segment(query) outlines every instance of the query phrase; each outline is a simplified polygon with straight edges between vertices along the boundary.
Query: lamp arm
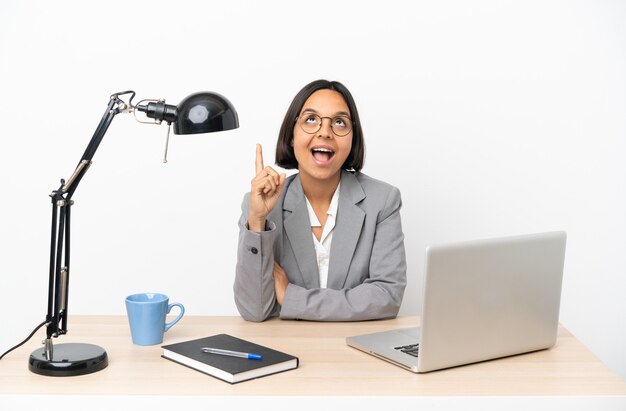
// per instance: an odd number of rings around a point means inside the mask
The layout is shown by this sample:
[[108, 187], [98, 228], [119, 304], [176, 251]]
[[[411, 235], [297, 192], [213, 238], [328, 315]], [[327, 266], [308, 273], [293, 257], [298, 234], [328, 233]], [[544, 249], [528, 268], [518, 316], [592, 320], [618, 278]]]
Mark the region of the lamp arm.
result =
[[[67, 333], [67, 319], [68, 293], [70, 269], [70, 212], [73, 202], [71, 198], [79, 183], [91, 164], [94, 155], [115, 116], [122, 112], [129, 112], [133, 110], [132, 99], [135, 95], [134, 91], [125, 91], [111, 96], [107, 107], [80, 161], [72, 175], [67, 181], [61, 179], [61, 186], [50, 194], [52, 201], [52, 218], [48, 298], [48, 303], [46, 319], [46, 357], [52, 357], [52, 347], [51, 338]], [[119, 97], [126, 94], [131, 94], [128, 104]]]
[[[110, 125], [115, 115], [124, 112], [129, 112], [133, 111], [132, 100], [135, 94], [134, 90], [112, 94], [108, 105], [81, 159], [74, 172], [68, 181], [64, 183], [62, 189], [71, 197], [76, 187], [91, 164], [91, 161]], [[119, 97], [126, 94], [131, 94], [128, 104]]]

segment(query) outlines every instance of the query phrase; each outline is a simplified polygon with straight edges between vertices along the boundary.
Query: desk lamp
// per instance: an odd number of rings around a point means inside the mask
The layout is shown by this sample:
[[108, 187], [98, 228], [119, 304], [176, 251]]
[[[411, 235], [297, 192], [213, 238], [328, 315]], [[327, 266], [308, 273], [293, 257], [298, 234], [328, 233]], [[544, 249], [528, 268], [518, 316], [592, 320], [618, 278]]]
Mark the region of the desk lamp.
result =
[[[43, 347], [32, 352], [29, 359], [29, 370], [35, 373], [50, 376], [70, 376], [88, 374], [104, 369], [108, 364], [108, 356], [104, 349], [96, 345], [80, 343], [72, 343], [58, 344], [53, 347], [52, 339], [67, 333], [68, 311], [68, 291], [70, 271], [70, 209], [73, 204], [72, 195], [85, 173], [92, 163], [92, 158], [114, 117], [120, 113], [134, 113], [136, 120], [143, 123], [160, 124], [164, 121], [168, 124], [164, 162], [167, 162], [167, 145], [172, 124], [175, 134], [195, 134], [229, 130], [238, 128], [238, 116], [232, 104], [224, 97], [216, 93], [201, 92], [189, 95], [177, 106], [165, 104], [165, 100], [142, 100], [133, 106], [134, 91], [126, 91], [112, 95], [104, 114], [74, 172], [68, 180], [61, 179], [61, 186], [51, 193], [52, 203], [52, 221], [47, 314], [45, 324], [47, 329]], [[128, 98], [128, 103], [121, 99], [124, 95]], [[137, 116], [137, 112], [143, 113], [141, 119]]]

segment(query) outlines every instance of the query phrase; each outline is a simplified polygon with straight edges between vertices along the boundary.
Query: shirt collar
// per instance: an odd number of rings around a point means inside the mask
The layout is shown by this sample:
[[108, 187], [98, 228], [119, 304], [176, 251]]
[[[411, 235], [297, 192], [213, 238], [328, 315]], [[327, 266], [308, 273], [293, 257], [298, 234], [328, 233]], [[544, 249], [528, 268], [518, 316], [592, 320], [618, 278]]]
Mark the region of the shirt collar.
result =
[[[327, 209], [327, 214], [336, 220], [339, 197], [340, 187], [341, 183], [339, 183], [334, 193], [328, 210]], [[311, 227], [317, 227], [322, 226], [314, 211], [308, 199], [305, 194], [306, 203], [309, 216]]]

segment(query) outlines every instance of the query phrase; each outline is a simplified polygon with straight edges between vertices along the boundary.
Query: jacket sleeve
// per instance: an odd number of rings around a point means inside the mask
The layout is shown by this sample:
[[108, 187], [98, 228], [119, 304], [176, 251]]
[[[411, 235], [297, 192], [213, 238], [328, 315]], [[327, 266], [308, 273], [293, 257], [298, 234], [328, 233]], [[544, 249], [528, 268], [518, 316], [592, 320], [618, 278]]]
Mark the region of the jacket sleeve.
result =
[[406, 260], [400, 214], [402, 204], [400, 192], [395, 186], [389, 193], [383, 208], [377, 215], [375, 233], [372, 245], [368, 277], [360, 284], [352, 288], [338, 290], [326, 288], [308, 289], [292, 284], [288, 286], [280, 313], [280, 318], [325, 321], [356, 321], [397, 317], [406, 285]]
[[275, 224], [268, 220], [266, 224], [266, 232], [254, 232], [249, 230], [247, 226], [247, 219], [249, 203], [249, 192], [244, 197], [242, 205], [242, 214], [239, 220], [239, 235], [235, 279], [233, 288], [234, 292], [235, 303], [240, 314], [245, 320], [259, 322], [277, 314], [280, 307], [276, 301], [273, 276], [273, 267], [274, 257], [273, 246], [277, 233]]

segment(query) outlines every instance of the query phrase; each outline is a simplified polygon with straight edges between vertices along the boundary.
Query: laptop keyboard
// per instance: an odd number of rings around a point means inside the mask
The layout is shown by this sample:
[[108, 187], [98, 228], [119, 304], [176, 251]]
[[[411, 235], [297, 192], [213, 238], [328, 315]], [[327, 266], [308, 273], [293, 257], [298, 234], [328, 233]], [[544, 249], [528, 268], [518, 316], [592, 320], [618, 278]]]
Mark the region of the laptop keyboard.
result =
[[414, 357], [418, 357], [419, 351], [419, 343], [415, 343], [417, 344], [412, 344], [403, 346], [395, 347], [393, 348], [395, 349], [412, 356]]

